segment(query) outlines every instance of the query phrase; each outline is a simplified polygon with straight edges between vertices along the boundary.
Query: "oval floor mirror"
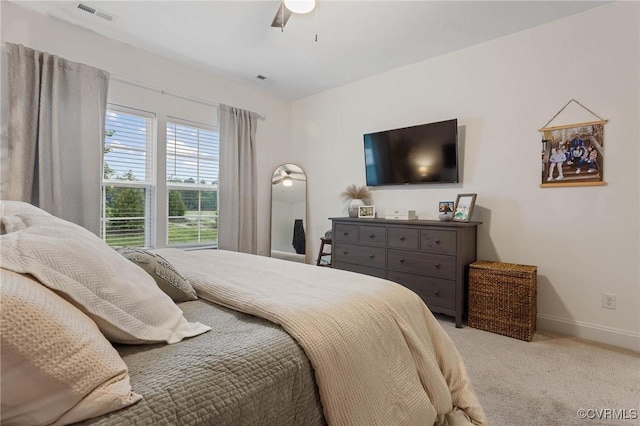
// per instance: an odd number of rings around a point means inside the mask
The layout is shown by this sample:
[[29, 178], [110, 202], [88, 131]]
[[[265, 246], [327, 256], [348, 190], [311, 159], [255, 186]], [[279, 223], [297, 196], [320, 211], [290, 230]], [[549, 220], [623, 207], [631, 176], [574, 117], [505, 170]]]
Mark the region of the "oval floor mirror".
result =
[[306, 263], [306, 239], [305, 235], [306, 219], [306, 176], [302, 168], [294, 164], [287, 163], [277, 167], [272, 176], [271, 223], [271, 257]]

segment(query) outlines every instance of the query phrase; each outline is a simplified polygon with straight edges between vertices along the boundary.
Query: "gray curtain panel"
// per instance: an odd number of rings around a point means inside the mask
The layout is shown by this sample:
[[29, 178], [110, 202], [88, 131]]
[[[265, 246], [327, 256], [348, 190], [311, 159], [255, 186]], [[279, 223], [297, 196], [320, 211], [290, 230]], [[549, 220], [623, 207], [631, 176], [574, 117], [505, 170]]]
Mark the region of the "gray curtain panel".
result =
[[100, 225], [102, 157], [109, 73], [99, 69], [66, 60], [54, 55], [38, 51], [16, 44], [6, 43], [8, 87], [7, 134], [9, 182], [2, 185], [3, 197], [13, 200], [29, 202], [57, 216], [80, 225], [99, 235]]
[[257, 114], [225, 105], [220, 105], [220, 152], [218, 246], [221, 249], [257, 254], [257, 187], [255, 138], [257, 126]]
[[8, 141], [7, 130], [8, 96], [6, 95], [8, 91], [7, 59], [6, 44], [1, 42], [0, 47], [0, 94], [3, 94], [0, 97], [0, 199], [8, 199], [9, 166]]

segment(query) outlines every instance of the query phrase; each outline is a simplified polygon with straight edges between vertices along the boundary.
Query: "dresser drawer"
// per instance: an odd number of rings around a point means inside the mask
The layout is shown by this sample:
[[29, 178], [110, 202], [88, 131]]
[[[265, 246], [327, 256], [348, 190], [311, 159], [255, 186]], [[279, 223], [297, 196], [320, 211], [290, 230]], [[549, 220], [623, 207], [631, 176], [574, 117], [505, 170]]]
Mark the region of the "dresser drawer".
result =
[[354, 242], [358, 242], [358, 226], [355, 224], [351, 224], [337, 223], [335, 226], [335, 235], [332, 236], [335, 241]]
[[382, 226], [368, 226], [360, 225], [359, 228], [359, 242], [363, 244], [386, 246], [386, 228]]
[[359, 265], [339, 262], [334, 262], [334, 268], [337, 269], [355, 272], [384, 279], [386, 279], [387, 275], [386, 269], [377, 268]]
[[355, 264], [365, 266], [382, 268], [386, 267], [386, 249], [383, 247], [378, 247], [338, 243], [334, 243], [335, 252], [333, 252], [334, 262], [341, 262]]
[[419, 274], [448, 279], [455, 280], [456, 276], [455, 272], [456, 262], [456, 256], [441, 255], [397, 250], [388, 250], [388, 268], [394, 270], [404, 272]]
[[418, 294], [429, 307], [435, 307], [448, 310], [455, 310], [455, 281], [441, 279], [394, 271], [389, 271], [388, 279], [403, 285]]
[[456, 231], [436, 230], [428, 230], [422, 229], [420, 235], [421, 244], [420, 246], [421, 250], [430, 252], [439, 253], [456, 254]]
[[387, 241], [388, 239], [388, 246], [393, 248], [410, 249], [418, 249], [419, 243], [419, 232], [417, 228], [389, 227], [388, 230]]

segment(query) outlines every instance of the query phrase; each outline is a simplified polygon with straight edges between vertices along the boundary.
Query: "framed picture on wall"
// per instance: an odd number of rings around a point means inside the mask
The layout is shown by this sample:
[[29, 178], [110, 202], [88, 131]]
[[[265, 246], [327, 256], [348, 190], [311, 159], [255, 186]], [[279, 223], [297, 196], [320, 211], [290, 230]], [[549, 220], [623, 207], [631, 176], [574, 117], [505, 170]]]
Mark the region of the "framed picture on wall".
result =
[[[572, 98], [543, 128], [539, 130], [542, 134], [541, 155], [541, 188], [569, 186], [597, 186], [607, 184], [603, 181], [605, 160], [604, 125], [608, 122]], [[598, 119], [594, 121], [588, 121], [576, 123], [577, 112], [586, 113]], [[570, 115], [573, 119], [569, 122], [564, 121], [560, 115], [569, 105], [573, 111]], [[566, 124], [548, 126], [553, 121]]]
[[451, 221], [464, 222], [469, 222], [472, 216], [477, 194], [473, 193], [468, 194], [458, 194], [455, 204], [453, 217]]
[[358, 209], [358, 217], [361, 218], [375, 218], [375, 207], [373, 206], [368, 206], [364, 205], [366, 206], [359, 206]]
[[604, 155], [604, 122], [596, 122], [543, 129], [542, 182], [546, 186], [570, 183], [587, 183], [603, 181]]

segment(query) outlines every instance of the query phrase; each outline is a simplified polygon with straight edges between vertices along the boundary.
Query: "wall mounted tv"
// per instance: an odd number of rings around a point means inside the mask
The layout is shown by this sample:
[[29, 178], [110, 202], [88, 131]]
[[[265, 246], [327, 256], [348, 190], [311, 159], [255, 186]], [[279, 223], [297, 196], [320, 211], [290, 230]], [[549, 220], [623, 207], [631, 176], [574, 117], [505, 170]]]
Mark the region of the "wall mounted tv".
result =
[[458, 183], [458, 162], [457, 119], [443, 121], [372, 133], [364, 134], [364, 148], [367, 186], [413, 184]]

